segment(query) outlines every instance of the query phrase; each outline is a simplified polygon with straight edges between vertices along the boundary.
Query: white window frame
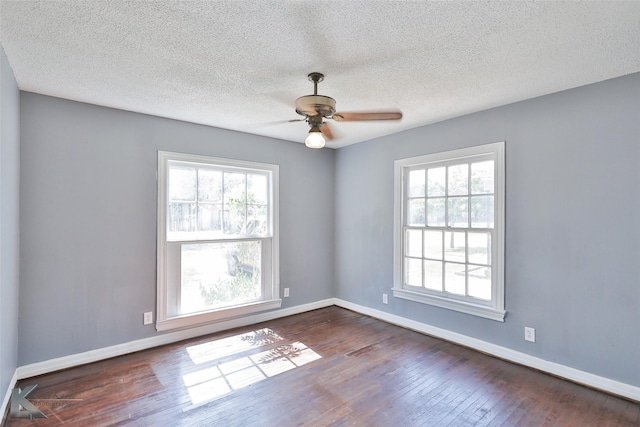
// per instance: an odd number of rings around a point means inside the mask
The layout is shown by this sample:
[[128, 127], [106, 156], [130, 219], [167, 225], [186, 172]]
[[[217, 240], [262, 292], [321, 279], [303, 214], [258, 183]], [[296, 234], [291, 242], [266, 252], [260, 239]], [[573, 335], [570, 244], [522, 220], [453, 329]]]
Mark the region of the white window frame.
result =
[[[504, 246], [505, 222], [505, 142], [494, 143], [398, 160], [394, 161], [394, 282], [392, 290], [394, 297], [427, 304], [503, 322], [506, 314], [504, 303]], [[494, 159], [494, 226], [492, 234], [491, 256], [492, 280], [491, 301], [482, 301], [469, 297], [462, 297], [437, 291], [418, 289], [404, 285], [405, 269], [404, 263], [405, 241], [405, 224], [407, 192], [405, 176], [411, 168], [423, 165], [432, 165], [465, 163], [488, 158]]]
[[[196, 326], [251, 314], [262, 311], [280, 308], [282, 301], [279, 296], [279, 228], [278, 211], [279, 165], [268, 164], [189, 154], [158, 151], [158, 168], [157, 173], [158, 195], [157, 222], [157, 300], [156, 329], [159, 331]], [[268, 240], [263, 240], [263, 256], [271, 257], [271, 262], [265, 261], [265, 268], [261, 269], [263, 288], [263, 298], [257, 301], [190, 314], [180, 315], [171, 315], [167, 305], [176, 298], [170, 298], [168, 294], [180, 291], [179, 275], [179, 258], [176, 254], [175, 243], [168, 240], [167, 235], [168, 186], [169, 162], [181, 162], [242, 170], [268, 172], [271, 177], [271, 202], [270, 206], [271, 228], [271, 236]], [[185, 243], [198, 242], [206, 243], [210, 240], [194, 240]], [[264, 241], [271, 242], [265, 246]]]

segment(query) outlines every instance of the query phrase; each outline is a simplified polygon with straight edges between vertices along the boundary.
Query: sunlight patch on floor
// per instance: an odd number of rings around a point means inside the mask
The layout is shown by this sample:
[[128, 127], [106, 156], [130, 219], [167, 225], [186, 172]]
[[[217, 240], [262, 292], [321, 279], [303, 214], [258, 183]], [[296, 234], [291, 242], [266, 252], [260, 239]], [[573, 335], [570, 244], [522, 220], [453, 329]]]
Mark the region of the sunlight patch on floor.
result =
[[[282, 345], [251, 355], [244, 355], [240, 354], [260, 346], [280, 342], [282, 338], [269, 329], [268, 328], [187, 348], [188, 353], [195, 364], [210, 363], [216, 364], [199, 370], [183, 375], [183, 381], [189, 393], [191, 405], [182, 410], [187, 411], [217, 399], [231, 392], [304, 365], [322, 357], [301, 342]], [[227, 357], [238, 354], [238, 357], [231, 360]]]
[[195, 364], [205, 363], [235, 354], [241, 353], [248, 350], [280, 341], [283, 339], [269, 328], [262, 329], [239, 335], [229, 337], [193, 346], [188, 347], [187, 351]]

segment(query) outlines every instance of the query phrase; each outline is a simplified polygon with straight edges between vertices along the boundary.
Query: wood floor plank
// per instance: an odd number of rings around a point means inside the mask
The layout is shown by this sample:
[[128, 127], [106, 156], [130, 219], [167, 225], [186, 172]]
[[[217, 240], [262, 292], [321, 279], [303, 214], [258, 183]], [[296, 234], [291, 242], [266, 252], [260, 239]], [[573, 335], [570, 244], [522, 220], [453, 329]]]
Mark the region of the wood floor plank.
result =
[[6, 419], [6, 427], [103, 426], [379, 426], [634, 426], [640, 426], [640, 404], [600, 392], [459, 346], [337, 307], [323, 309], [197, 338], [54, 373], [19, 381], [19, 388], [38, 383], [38, 387], [28, 398], [50, 418], [36, 421], [13, 418]]

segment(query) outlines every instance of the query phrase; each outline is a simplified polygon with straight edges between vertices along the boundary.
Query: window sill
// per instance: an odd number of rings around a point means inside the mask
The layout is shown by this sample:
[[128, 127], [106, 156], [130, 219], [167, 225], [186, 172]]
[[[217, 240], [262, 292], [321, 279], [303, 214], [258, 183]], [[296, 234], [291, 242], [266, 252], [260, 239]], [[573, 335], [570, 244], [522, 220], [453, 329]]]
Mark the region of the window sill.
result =
[[503, 322], [507, 311], [496, 309], [491, 307], [443, 298], [409, 290], [392, 288], [394, 297], [400, 298], [412, 301], [431, 305], [456, 311], [497, 321]]
[[162, 331], [193, 327], [216, 322], [228, 320], [263, 311], [280, 308], [282, 303], [282, 299], [274, 299], [265, 301], [230, 307], [209, 311], [174, 317], [156, 321], [156, 331]]

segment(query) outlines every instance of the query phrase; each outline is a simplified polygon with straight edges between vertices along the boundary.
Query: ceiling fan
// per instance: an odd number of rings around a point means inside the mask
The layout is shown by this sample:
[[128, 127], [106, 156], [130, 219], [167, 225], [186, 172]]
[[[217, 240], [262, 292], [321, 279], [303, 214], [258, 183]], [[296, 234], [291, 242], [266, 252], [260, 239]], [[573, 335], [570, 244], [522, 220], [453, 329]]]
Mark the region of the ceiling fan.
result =
[[336, 102], [332, 97], [317, 94], [318, 83], [324, 81], [324, 74], [317, 72], [313, 72], [308, 75], [308, 79], [314, 83], [314, 91], [313, 95], [307, 95], [297, 98], [295, 102], [295, 112], [307, 118], [292, 121], [305, 121], [309, 124], [310, 128], [309, 134], [305, 140], [305, 145], [310, 148], [320, 148], [324, 147], [326, 140], [324, 139], [333, 140], [333, 136], [330, 126], [322, 119], [331, 119], [339, 122], [346, 121], [400, 120], [402, 117], [402, 112], [398, 111], [374, 112], [336, 112], [335, 109]]

